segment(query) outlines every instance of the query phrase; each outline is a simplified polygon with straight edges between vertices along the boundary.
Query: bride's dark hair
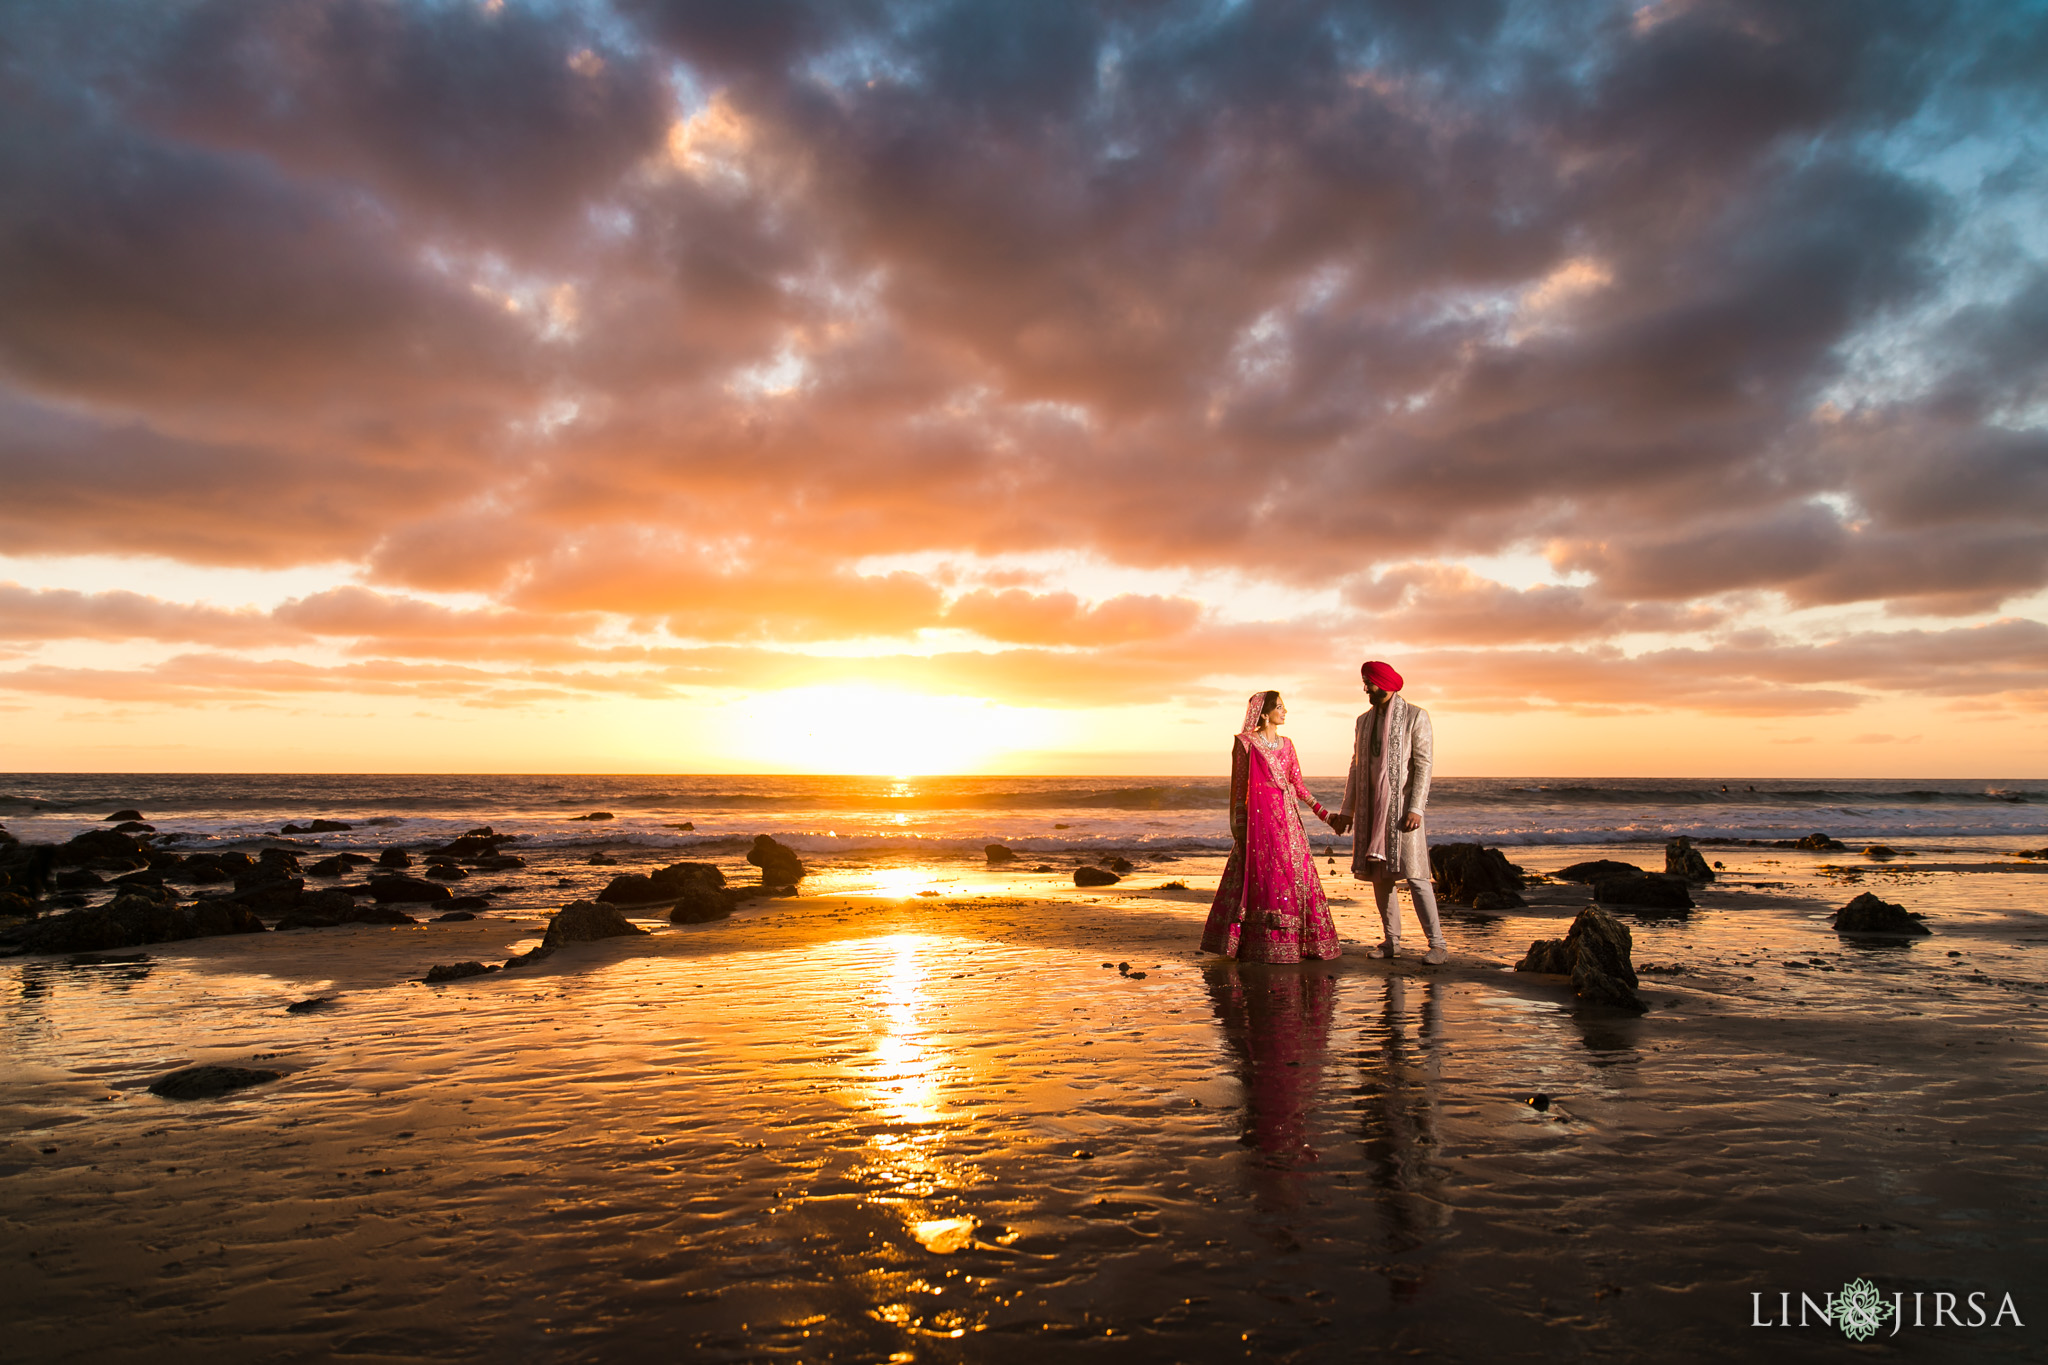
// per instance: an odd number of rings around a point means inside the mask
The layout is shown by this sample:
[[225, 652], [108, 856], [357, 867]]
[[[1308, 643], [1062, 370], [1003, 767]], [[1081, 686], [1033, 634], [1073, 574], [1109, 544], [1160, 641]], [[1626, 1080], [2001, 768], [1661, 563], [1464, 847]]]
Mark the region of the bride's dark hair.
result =
[[1260, 709], [1260, 716], [1262, 721], [1278, 705], [1281, 695], [1278, 690], [1269, 690], [1263, 693], [1263, 699]]

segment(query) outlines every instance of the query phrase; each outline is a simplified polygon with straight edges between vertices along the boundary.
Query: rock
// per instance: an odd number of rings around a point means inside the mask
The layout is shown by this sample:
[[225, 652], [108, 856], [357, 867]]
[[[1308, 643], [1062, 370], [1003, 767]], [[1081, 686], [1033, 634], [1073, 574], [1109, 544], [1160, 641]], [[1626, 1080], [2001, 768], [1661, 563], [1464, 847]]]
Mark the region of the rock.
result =
[[1665, 852], [1665, 875], [1681, 877], [1691, 883], [1707, 883], [1715, 880], [1715, 873], [1687, 836], [1679, 836], [1667, 841]]
[[1499, 850], [1474, 843], [1448, 843], [1430, 846], [1429, 853], [1432, 875], [1439, 897], [1453, 904], [1472, 905], [1481, 894], [1489, 894], [1498, 899], [1501, 909], [1525, 904], [1519, 893], [1522, 882], [1521, 868], [1509, 862]]
[[327, 916], [343, 922], [357, 910], [354, 898], [347, 892], [336, 887], [302, 892], [294, 909], [299, 912], [320, 916]]
[[496, 854], [500, 844], [511, 840], [517, 836], [496, 834], [489, 826], [471, 830], [448, 843], [425, 851], [429, 856], [440, 855], [465, 859], [482, 858]]
[[1874, 860], [1889, 860], [1900, 856], [1899, 851], [1889, 846], [1878, 844], [1872, 844], [1862, 849], [1863, 855]]
[[136, 892], [126, 892], [102, 907], [75, 910], [43, 919], [30, 925], [22, 940], [24, 950], [34, 953], [64, 953], [93, 952], [231, 933], [263, 932], [263, 924], [246, 907], [223, 899], [199, 902], [189, 909]]
[[290, 1003], [285, 1008], [285, 1012], [291, 1014], [311, 1013], [330, 1006], [333, 1002], [333, 997], [311, 997]]
[[281, 1078], [284, 1073], [274, 1070], [218, 1065], [200, 1065], [173, 1072], [159, 1078], [148, 1087], [149, 1092], [173, 1100], [190, 1100], [210, 1098]]
[[761, 869], [762, 885], [772, 887], [793, 886], [805, 876], [806, 870], [795, 852], [766, 834], [757, 836], [745, 860]]
[[1838, 933], [1906, 935], [1927, 935], [1931, 932], [1922, 922], [1925, 916], [1905, 910], [1902, 906], [1884, 901], [1870, 892], [1860, 894], [1830, 917]]
[[[445, 903], [447, 910], [455, 913], [462, 918], [474, 918], [473, 914], [462, 913], [485, 909], [489, 908], [489, 899], [484, 895], [467, 895], [454, 897]], [[438, 918], [447, 919], [450, 915], [443, 915]]]
[[251, 908], [223, 900], [195, 902], [185, 913], [189, 915], [197, 936], [219, 936], [238, 933], [266, 933], [265, 925]]
[[236, 890], [214, 899], [233, 901], [259, 914], [282, 915], [298, 908], [304, 887], [303, 879], [295, 877], [262, 878], [259, 873], [252, 873], [236, 879]]
[[436, 882], [401, 876], [373, 876], [369, 883], [371, 895], [379, 905], [388, 904], [444, 901], [452, 898], [448, 889]]
[[98, 873], [83, 869], [77, 869], [56, 874], [53, 880], [53, 887], [58, 890], [79, 890], [99, 887], [105, 884], [103, 879]]
[[1603, 859], [1570, 865], [1553, 874], [1555, 880], [1591, 884], [1616, 877], [1630, 877], [1647, 875], [1644, 870], [1634, 865], [1613, 860]]
[[984, 850], [987, 863], [992, 865], [1009, 863], [1017, 860], [1017, 855], [1009, 848], [999, 843], [991, 843], [986, 845]]
[[310, 832], [317, 833], [350, 831], [354, 828], [352, 824], [329, 819], [315, 819], [310, 826]]
[[389, 847], [382, 850], [377, 859], [378, 866], [389, 868], [409, 868], [412, 864], [412, 859], [404, 849], [396, 847]]
[[571, 820], [580, 821], [607, 821], [615, 818], [612, 812], [605, 811], [598, 811], [575, 817], [570, 817]]
[[1084, 866], [1076, 869], [1073, 875], [1074, 884], [1078, 887], [1092, 887], [1113, 885], [1121, 882], [1121, 877], [1112, 872], [1094, 867]]
[[55, 871], [58, 860], [58, 847], [51, 844], [21, 844], [17, 842], [0, 846], [0, 889], [28, 897], [41, 896], [49, 891], [58, 875]]
[[435, 863], [429, 865], [424, 874], [428, 878], [444, 882], [466, 880], [469, 874], [460, 867], [452, 863]]
[[602, 903], [625, 905], [647, 905], [677, 900], [716, 899], [724, 903], [725, 878], [714, 864], [682, 861], [648, 875], [628, 874], [616, 875], [596, 899]]
[[89, 830], [56, 847], [55, 856], [58, 865], [76, 866], [101, 858], [119, 858], [128, 860], [131, 865], [144, 860], [143, 847], [133, 836], [120, 834], [112, 830]]
[[350, 909], [343, 918], [343, 922], [379, 925], [405, 925], [419, 923], [416, 918], [390, 905], [377, 905], [361, 906], [352, 904]]
[[317, 861], [307, 870], [307, 875], [319, 877], [336, 877], [348, 875], [353, 871], [353, 865], [349, 859], [340, 854]]
[[137, 821], [128, 821], [116, 826], [113, 832], [120, 834], [155, 833], [155, 827], [149, 824]]
[[1635, 992], [1639, 982], [1632, 964], [1632, 937], [1628, 928], [1595, 906], [1579, 912], [1564, 939], [1534, 941], [1527, 956], [1514, 967], [1518, 971], [1569, 973], [1576, 993], [1581, 1002], [1643, 1012], [1646, 1008]]
[[340, 917], [330, 914], [318, 914], [295, 909], [278, 918], [274, 931], [285, 932], [306, 929], [320, 929], [338, 927], [343, 921]]
[[503, 871], [522, 869], [527, 866], [527, 861], [521, 856], [498, 853], [479, 857], [474, 860], [477, 867], [482, 870]]
[[550, 922], [543, 939], [542, 950], [552, 951], [569, 942], [591, 941], [616, 936], [645, 935], [648, 931], [633, 925], [617, 907], [589, 901], [577, 901], [562, 909]]
[[488, 966], [478, 961], [466, 961], [460, 963], [437, 965], [430, 968], [421, 980], [427, 984], [434, 984], [476, 976], [500, 970], [495, 964]]
[[1113, 855], [1101, 860], [1101, 864], [1120, 876], [1129, 873], [1134, 865], [1128, 860], [1119, 855]]
[[1635, 909], [1652, 909], [1688, 913], [1694, 906], [1685, 878], [1648, 874], [1603, 879], [1594, 883], [1594, 900], [1603, 905], [1625, 906]]
[[105, 823], [115, 823], [133, 821], [140, 821], [144, 818], [142, 813], [138, 810], [130, 809], [123, 809], [103, 818]]
[[232, 880], [231, 875], [225, 870], [213, 864], [197, 864], [180, 869], [183, 879], [198, 885], [214, 885], [226, 883]]
[[1797, 841], [1793, 841], [1790, 846], [1819, 851], [1836, 851], [1845, 849], [1846, 845], [1822, 832], [1815, 832]]
[[1035, 873], [1054, 873], [1057, 869], [1048, 864], [1038, 864], [1031, 870]]
[[435, 917], [433, 922], [463, 922], [474, 921], [477, 917], [472, 910], [462, 909], [464, 910], [453, 910]]
[[1490, 891], [1482, 891], [1472, 898], [1472, 908], [1476, 911], [1500, 911], [1519, 907], [1525, 904], [1519, 894]]
[[[260, 852], [251, 871], [258, 876], [281, 877], [301, 875], [302, 870], [295, 854], [287, 850], [267, 847]], [[237, 884], [241, 885], [241, 878], [237, 877]]]
[[686, 832], [694, 831], [695, 827], [693, 822], [683, 822], [663, 825], [663, 827]]

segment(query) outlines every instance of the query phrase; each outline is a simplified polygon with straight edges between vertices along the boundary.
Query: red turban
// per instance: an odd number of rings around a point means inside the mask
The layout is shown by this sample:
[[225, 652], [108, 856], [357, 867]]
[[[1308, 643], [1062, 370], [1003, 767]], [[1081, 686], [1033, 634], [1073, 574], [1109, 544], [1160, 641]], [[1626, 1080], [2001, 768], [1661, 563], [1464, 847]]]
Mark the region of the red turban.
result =
[[1403, 686], [1402, 676], [1384, 661], [1368, 661], [1361, 666], [1361, 673], [1364, 681], [1368, 684], [1393, 693], [1399, 692]]

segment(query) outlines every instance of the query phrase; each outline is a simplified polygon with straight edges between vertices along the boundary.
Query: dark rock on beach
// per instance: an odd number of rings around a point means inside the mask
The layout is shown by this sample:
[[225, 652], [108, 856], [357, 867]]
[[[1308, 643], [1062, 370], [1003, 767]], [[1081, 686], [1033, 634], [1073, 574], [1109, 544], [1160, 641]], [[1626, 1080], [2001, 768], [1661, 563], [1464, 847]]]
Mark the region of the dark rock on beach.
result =
[[474, 921], [477, 917], [473, 910], [467, 909], [452, 910], [434, 917], [433, 922], [438, 923]]
[[488, 965], [475, 961], [466, 961], [457, 963], [436, 965], [430, 968], [421, 980], [427, 984], [435, 984], [477, 976], [500, 970], [497, 965]]
[[114, 833], [130, 835], [144, 833], [155, 833], [155, 826], [139, 821], [127, 821], [114, 827]]
[[1905, 910], [1901, 905], [1884, 901], [1872, 893], [1860, 894], [1830, 917], [1837, 932], [1845, 934], [1928, 935], [1931, 931], [1921, 922], [1925, 916]]
[[1570, 865], [1552, 874], [1555, 880], [1591, 884], [1604, 880], [1623, 877], [1637, 877], [1647, 875], [1644, 870], [1631, 864], [1607, 859], [1601, 859]]
[[1564, 939], [1534, 941], [1524, 959], [1516, 964], [1515, 971], [1569, 974], [1581, 1002], [1641, 1012], [1646, 1008], [1636, 992], [1639, 981], [1632, 963], [1632, 937], [1628, 928], [1595, 906], [1579, 912]]
[[518, 836], [497, 834], [490, 826], [470, 830], [448, 843], [425, 851], [428, 856], [444, 855], [458, 859], [477, 859], [497, 854], [500, 844], [511, 841]]
[[[0, 890], [28, 897], [40, 896], [48, 892], [57, 878], [58, 851], [55, 845], [10, 843], [0, 844]], [[67, 873], [62, 876], [73, 876], [81, 874]]]
[[1901, 856], [1900, 851], [1890, 846], [1879, 844], [1871, 844], [1862, 850], [1864, 856], [1879, 861], [1886, 861]]
[[1522, 869], [1509, 862], [1499, 850], [1476, 843], [1448, 843], [1430, 846], [1429, 853], [1432, 876], [1439, 896], [1453, 904], [1474, 905], [1482, 894], [1490, 897], [1488, 908], [1511, 908], [1525, 904], [1519, 893], [1522, 882]]
[[284, 1073], [272, 1070], [219, 1065], [200, 1065], [173, 1072], [159, 1078], [148, 1087], [149, 1092], [173, 1100], [191, 1100], [211, 1098], [281, 1078]]
[[580, 816], [568, 818], [575, 821], [607, 821], [615, 818], [613, 813], [606, 811], [597, 811]]
[[1822, 832], [1815, 832], [1799, 840], [1786, 842], [1780, 841], [1778, 845], [1820, 851], [1838, 851], [1846, 849], [1846, 845]]
[[1100, 860], [1102, 865], [1120, 876], [1127, 874], [1132, 870], [1133, 865], [1127, 858], [1114, 854]]
[[1691, 838], [1679, 836], [1668, 841], [1665, 850], [1665, 876], [1677, 876], [1694, 883], [1707, 883], [1715, 880], [1715, 874], [1704, 858], [1694, 847]]
[[1686, 880], [1680, 877], [1648, 874], [1603, 879], [1594, 883], [1594, 900], [1603, 905], [1626, 907], [1635, 910], [1655, 910], [1679, 913], [1689, 912], [1694, 906]]
[[377, 859], [378, 865], [387, 868], [409, 868], [412, 864], [412, 859], [404, 849], [396, 847], [382, 849]]
[[60, 866], [77, 866], [102, 858], [124, 859], [133, 864], [145, 862], [142, 845], [136, 838], [109, 830], [89, 830], [56, 847], [55, 857]]
[[644, 935], [648, 932], [631, 923], [616, 906], [587, 901], [577, 901], [561, 910], [549, 923], [541, 947], [543, 951], [552, 951], [569, 942], [592, 941], [611, 937]]
[[387, 875], [372, 877], [369, 884], [372, 897], [380, 904], [413, 903], [419, 902], [428, 903], [448, 900], [452, 897], [447, 887], [436, 882], [406, 876]]
[[1115, 873], [1091, 866], [1083, 866], [1075, 870], [1073, 876], [1074, 884], [1079, 887], [1094, 887], [1118, 884], [1122, 878]]
[[766, 834], [757, 836], [746, 857], [747, 861], [761, 869], [762, 885], [772, 887], [793, 886], [804, 877], [806, 870], [795, 852]]
[[1017, 860], [1017, 855], [1009, 848], [999, 843], [991, 843], [986, 845], [984, 851], [986, 860], [990, 865], [1009, 863]]
[[469, 874], [460, 867], [451, 862], [430, 864], [424, 873], [425, 877], [443, 882], [466, 880]]
[[144, 817], [140, 810], [130, 809], [124, 809], [115, 812], [104, 818], [104, 823], [115, 823], [133, 821], [141, 821]]
[[138, 893], [127, 893], [97, 908], [78, 909], [32, 923], [22, 940], [24, 950], [31, 953], [67, 953], [92, 952], [231, 933], [264, 932], [263, 923], [246, 907], [224, 902], [199, 902], [189, 909]]

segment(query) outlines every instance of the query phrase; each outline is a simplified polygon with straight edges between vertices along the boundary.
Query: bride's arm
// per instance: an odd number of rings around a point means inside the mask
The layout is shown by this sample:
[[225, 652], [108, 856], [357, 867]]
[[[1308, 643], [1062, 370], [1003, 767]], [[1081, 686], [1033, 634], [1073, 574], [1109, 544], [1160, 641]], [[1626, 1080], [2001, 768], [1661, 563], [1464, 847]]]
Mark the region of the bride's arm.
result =
[[1313, 794], [1307, 787], [1301, 771], [1297, 752], [1290, 739], [1286, 739], [1287, 753], [1287, 774], [1296, 795], [1309, 804], [1318, 818], [1328, 822], [1331, 813], [1318, 802]]

